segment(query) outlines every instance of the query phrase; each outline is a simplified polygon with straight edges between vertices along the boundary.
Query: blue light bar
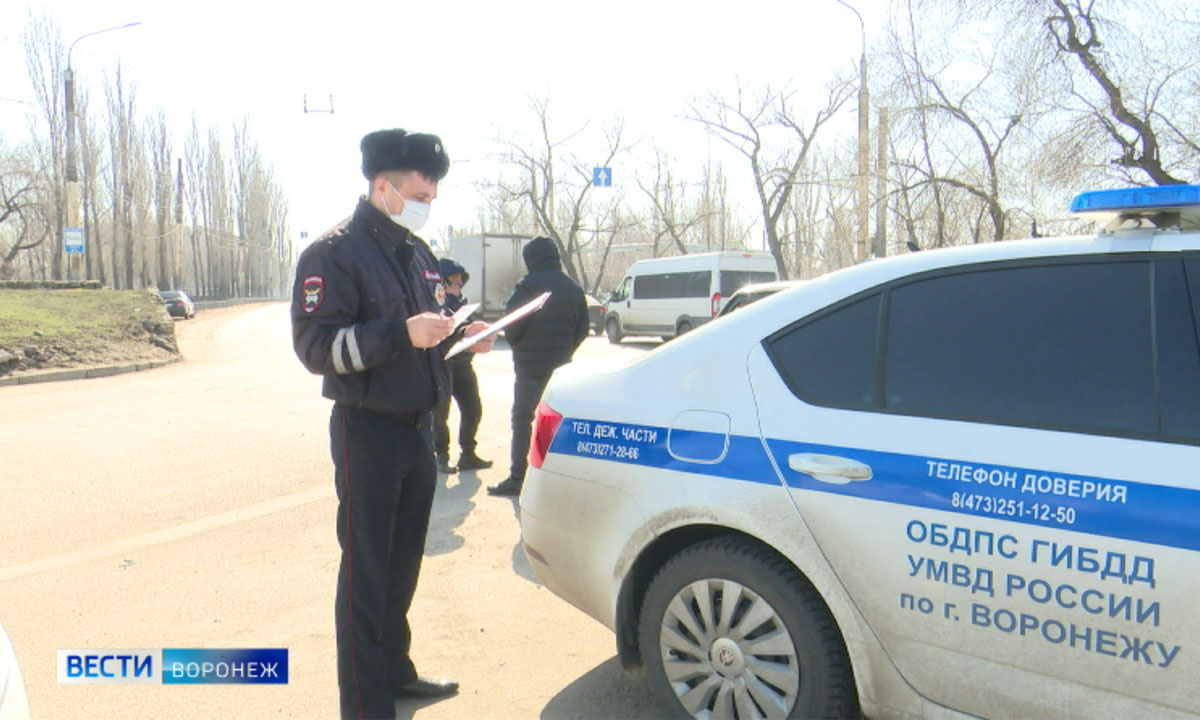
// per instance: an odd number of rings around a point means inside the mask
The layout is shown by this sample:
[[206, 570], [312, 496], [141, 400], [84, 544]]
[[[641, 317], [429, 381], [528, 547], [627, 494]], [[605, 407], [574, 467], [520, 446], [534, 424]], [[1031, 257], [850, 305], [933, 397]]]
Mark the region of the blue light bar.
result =
[[1132, 214], [1169, 209], [1192, 207], [1200, 207], [1200, 185], [1169, 185], [1165, 186], [1130, 188], [1084, 192], [1077, 195], [1070, 204], [1070, 213], [1111, 213]]

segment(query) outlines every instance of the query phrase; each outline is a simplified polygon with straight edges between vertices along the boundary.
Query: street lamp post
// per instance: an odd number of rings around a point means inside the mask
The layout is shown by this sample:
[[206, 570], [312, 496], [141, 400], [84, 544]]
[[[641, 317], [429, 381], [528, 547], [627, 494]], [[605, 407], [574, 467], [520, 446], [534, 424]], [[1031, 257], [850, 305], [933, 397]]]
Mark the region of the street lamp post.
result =
[[843, 0], [835, 1], [851, 10], [860, 22], [861, 42], [860, 69], [860, 82], [858, 96], [858, 151], [857, 155], [858, 167], [857, 179], [858, 199], [858, 237], [856, 247], [857, 260], [862, 261], [867, 255], [868, 224], [869, 218], [869, 199], [868, 195], [869, 179], [869, 121], [867, 75], [867, 65], [865, 51], [865, 26], [861, 14], [852, 6]]
[[75, 279], [73, 255], [82, 254], [83, 248], [81, 241], [78, 251], [72, 251], [66, 242], [66, 236], [69, 232], [73, 237], [82, 240], [82, 230], [80, 226], [80, 193], [75, 148], [75, 116], [74, 75], [71, 60], [74, 46], [85, 38], [117, 30], [140, 25], [140, 20], [122, 25], [86, 33], [76, 38], [69, 47], [67, 68], [64, 74], [64, 101], [67, 126], [65, 180], [66, 178], [66, 213], [64, 229], [64, 236], [61, 240], [64, 250], [68, 255], [68, 271], [69, 279]]

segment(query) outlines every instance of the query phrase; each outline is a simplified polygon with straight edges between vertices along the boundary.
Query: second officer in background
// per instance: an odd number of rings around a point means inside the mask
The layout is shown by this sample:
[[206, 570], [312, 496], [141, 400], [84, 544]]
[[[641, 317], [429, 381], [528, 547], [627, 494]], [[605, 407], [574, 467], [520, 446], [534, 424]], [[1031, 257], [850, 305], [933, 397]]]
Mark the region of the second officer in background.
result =
[[[491, 468], [493, 463], [478, 457], [475, 451], [477, 445], [476, 436], [482, 415], [482, 406], [477, 378], [472, 362], [474, 355], [465, 351], [452, 357], [448, 361], [451, 377], [451, 392], [435, 410], [434, 430], [439, 472], [448, 473]], [[441, 258], [439, 262], [439, 269], [445, 288], [445, 308], [448, 313], [454, 313], [467, 303], [463, 288], [471, 277], [463, 265], [450, 258]], [[451, 395], [458, 406], [460, 417], [458, 440], [460, 451], [457, 466], [451, 465], [449, 457], [450, 435], [448, 422]], [[442, 347], [448, 351], [451, 341], [444, 342]]]

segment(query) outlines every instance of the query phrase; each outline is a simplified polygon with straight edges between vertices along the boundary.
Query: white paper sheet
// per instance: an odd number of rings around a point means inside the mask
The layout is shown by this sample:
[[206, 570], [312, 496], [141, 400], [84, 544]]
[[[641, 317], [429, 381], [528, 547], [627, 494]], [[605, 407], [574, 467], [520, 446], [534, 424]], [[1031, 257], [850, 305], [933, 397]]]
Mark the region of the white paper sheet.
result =
[[538, 310], [543, 306], [550, 295], [550, 290], [546, 292], [493, 323], [487, 330], [465, 338], [452, 346], [445, 357], [448, 359], [464, 351], [481, 340], [494, 335], [508, 325]]

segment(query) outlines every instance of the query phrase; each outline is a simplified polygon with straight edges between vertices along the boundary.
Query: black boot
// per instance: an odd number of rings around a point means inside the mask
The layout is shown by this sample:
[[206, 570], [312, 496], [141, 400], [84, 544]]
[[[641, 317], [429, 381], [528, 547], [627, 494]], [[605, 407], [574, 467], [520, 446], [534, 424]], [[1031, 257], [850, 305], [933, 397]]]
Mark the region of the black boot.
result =
[[479, 457], [472, 451], [461, 453], [459, 458], [458, 469], [464, 471], [468, 470], [487, 469], [493, 467], [493, 462]]
[[452, 474], [457, 472], [457, 468], [450, 464], [448, 454], [439, 454], [437, 456], [437, 468], [439, 473], [444, 474]]
[[522, 482], [510, 477], [500, 483], [488, 487], [487, 491], [489, 495], [514, 497], [520, 494], [522, 486]]

